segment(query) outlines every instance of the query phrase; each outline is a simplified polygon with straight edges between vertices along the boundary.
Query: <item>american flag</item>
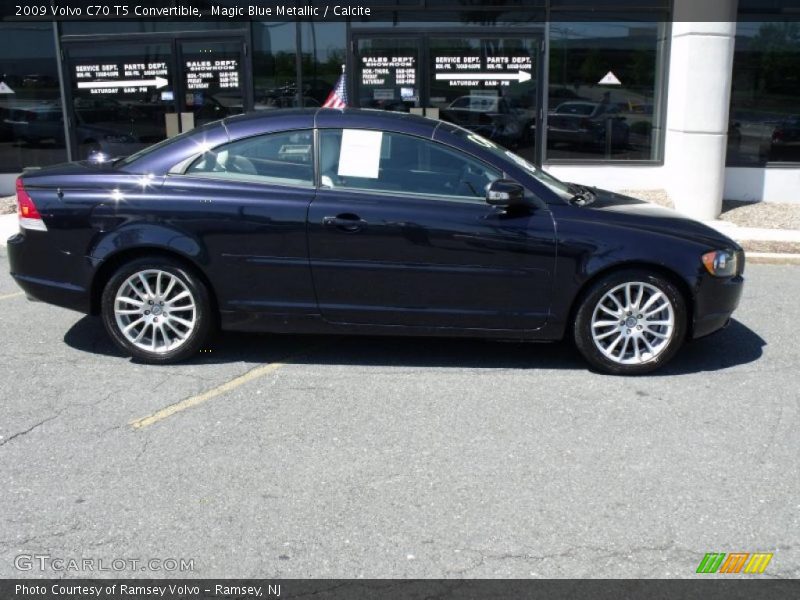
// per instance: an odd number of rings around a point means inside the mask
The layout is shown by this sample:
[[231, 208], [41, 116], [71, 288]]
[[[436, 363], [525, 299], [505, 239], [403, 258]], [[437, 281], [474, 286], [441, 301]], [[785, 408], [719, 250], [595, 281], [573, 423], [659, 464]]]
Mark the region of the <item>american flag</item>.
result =
[[325, 108], [330, 108], [341, 109], [347, 107], [347, 101], [348, 103], [347, 95], [345, 74], [342, 73], [333, 89], [322, 106]]

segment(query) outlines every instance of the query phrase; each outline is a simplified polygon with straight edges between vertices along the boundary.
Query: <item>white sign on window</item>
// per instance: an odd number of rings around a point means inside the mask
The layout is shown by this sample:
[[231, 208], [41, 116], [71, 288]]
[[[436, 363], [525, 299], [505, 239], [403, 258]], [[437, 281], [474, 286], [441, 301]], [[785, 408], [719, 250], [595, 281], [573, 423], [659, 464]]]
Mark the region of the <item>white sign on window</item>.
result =
[[375, 179], [379, 178], [379, 168], [383, 133], [379, 131], [372, 131], [345, 129], [342, 136], [338, 171], [338, 175]]
[[388, 89], [375, 89], [373, 92], [373, 98], [376, 100], [393, 100], [395, 96], [395, 91], [393, 87]]
[[597, 83], [600, 85], [621, 85], [621, 82], [617, 76], [612, 72], [614, 71], [610, 71]]

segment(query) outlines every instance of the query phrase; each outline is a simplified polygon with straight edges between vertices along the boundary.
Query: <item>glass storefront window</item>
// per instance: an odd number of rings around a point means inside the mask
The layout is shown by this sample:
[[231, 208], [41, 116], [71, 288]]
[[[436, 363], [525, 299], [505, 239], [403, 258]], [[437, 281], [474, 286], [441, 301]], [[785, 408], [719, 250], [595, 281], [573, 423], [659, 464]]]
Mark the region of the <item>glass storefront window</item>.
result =
[[538, 107], [538, 75], [540, 38], [534, 36], [488, 35], [461, 36], [453, 34], [423, 32], [417, 35], [407, 35], [374, 33], [355, 36], [354, 74], [355, 106], [414, 113], [460, 125], [519, 153], [530, 160], [536, 161], [536, 127]]
[[413, 108], [421, 106], [419, 68], [420, 40], [416, 37], [369, 37], [358, 39], [355, 61], [356, 65], [355, 82], [356, 96], [353, 103], [356, 107], [378, 109], [400, 112], [408, 112]]
[[546, 160], [658, 160], [661, 125], [658, 97], [663, 25], [658, 23], [617, 22], [584, 23], [578, 22], [553, 22], [550, 27], [550, 70], [548, 100]]
[[536, 116], [538, 104], [537, 74], [538, 38], [498, 37], [462, 38], [454, 37], [431, 37], [429, 44], [429, 104], [439, 110], [440, 118], [471, 130], [505, 147], [513, 150], [528, 160], [535, 161]]
[[72, 118], [79, 159], [126, 156], [167, 137], [164, 114], [176, 112], [175, 103], [174, 69], [171, 64], [172, 46], [167, 43], [105, 43], [66, 45], [67, 72], [72, 82]]
[[295, 23], [276, 23], [253, 21], [252, 26], [254, 105], [254, 110], [271, 110], [296, 106], [298, 94], [297, 85], [297, 32]]
[[165, 138], [206, 123], [243, 112], [248, 107], [247, 84], [250, 75], [245, 71], [244, 32], [230, 32], [218, 36], [177, 34], [173, 37], [110, 39], [62, 38], [62, 48], [76, 158], [109, 158], [126, 156]]
[[20, 172], [24, 167], [54, 164], [66, 160], [64, 121], [61, 104], [53, 27], [51, 23], [0, 23], [0, 172]]
[[309, 107], [321, 106], [325, 101], [333, 88], [342, 72], [342, 66], [347, 63], [346, 50], [346, 22], [322, 22], [306, 21], [301, 23], [302, 75], [303, 97], [304, 106]]
[[243, 60], [241, 42], [235, 41], [183, 41], [179, 44], [182, 62], [181, 70], [185, 106], [182, 110], [193, 113], [194, 126], [200, 126], [210, 122], [244, 112], [245, 106], [245, 87], [246, 78], [243, 69]]
[[739, 22], [737, 26], [733, 72], [727, 158], [728, 166], [762, 166], [769, 163], [800, 162], [800, 110], [797, 105], [800, 94], [800, 22]]

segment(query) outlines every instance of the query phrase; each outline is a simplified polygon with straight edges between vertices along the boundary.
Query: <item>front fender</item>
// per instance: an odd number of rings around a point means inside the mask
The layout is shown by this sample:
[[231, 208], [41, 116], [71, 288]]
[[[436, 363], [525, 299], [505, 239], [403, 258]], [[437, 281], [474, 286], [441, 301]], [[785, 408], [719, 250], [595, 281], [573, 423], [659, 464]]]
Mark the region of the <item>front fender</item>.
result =
[[709, 248], [705, 242], [688, 240], [664, 233], [632, 228], [615, 223], [562, 219], [557, 222], [558, 251], [556, 264], [554, 305], [563, 309], [555, 311], [548, 337], [560, 339], [570, 325], [575, 305], [586, 286], [604, 273], [616, 269], [628, 267], [651, 267], [673, 277], [688, 295], [687, 299], [691, 305], [703, 281], [704, 273], [700, 256]]

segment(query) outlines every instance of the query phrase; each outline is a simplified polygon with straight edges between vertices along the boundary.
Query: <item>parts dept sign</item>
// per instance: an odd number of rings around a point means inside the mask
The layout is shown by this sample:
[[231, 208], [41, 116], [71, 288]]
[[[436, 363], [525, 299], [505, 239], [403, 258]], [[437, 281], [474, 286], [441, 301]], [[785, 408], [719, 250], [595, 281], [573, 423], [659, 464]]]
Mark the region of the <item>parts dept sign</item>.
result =
[[143, 62], [118, 62], [88, 63], [74, 64], [73, 69], [74, 80], [77, 90], [85, 93], [107, 95], [126, 94], [146, 92], [168, 86], [170, 76], [168, 63], [163, 61]]
[[482, 85], [486, 87], [508, 86], [514, 83], [523, 83], [531, 80], [533, 72], [533, 60], [530, 55], [520, 54], [486, 56], [476, 55], [438, 55], [433, 57], [435, 80], [447, 82], [452, 87], [478, 87]]

